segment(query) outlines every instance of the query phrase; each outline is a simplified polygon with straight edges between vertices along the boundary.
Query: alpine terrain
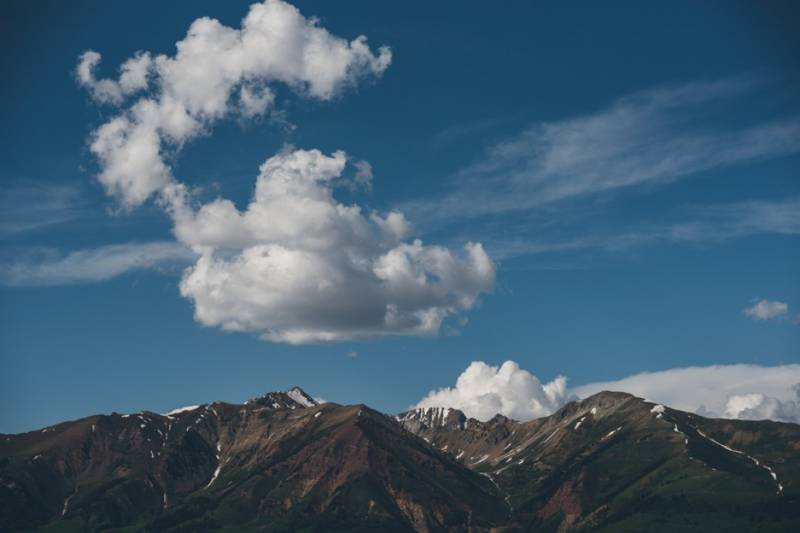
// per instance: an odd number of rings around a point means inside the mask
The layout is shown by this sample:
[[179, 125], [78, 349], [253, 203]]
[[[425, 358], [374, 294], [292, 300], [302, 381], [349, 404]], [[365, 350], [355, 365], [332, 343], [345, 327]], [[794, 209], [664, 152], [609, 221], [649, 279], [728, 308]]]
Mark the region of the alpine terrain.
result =
[[522, 423], [500, 416], [483, 423], [452, 409], [426, 407], [389, 417], [364, 405], [345, 406], [318, 402], [297, 387], [285, 392], [273, 392], [240, 405], [221, 402], [183, 408], [165, 414], [149, 413], [96, 415], [22, 434], [0, 436], [0, 531], [554, 531], [796, 531], [800, 520], [800, 426], [786, 423], [707, 419], [621, 393], [604, 392], [569, 404], [549, 416]]

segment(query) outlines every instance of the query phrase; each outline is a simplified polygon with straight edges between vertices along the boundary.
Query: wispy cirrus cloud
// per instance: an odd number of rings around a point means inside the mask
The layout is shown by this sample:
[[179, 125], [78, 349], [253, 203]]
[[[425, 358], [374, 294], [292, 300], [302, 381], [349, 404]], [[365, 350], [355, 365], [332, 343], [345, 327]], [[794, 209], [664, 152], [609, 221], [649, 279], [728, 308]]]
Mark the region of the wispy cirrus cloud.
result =
[[617, 252], [660, 243], [692, 243], [696, 244], [713, 243], [763, 234], [800, 235], [800, 197], [780, 200], [762, 200], [692, 207], [679, 211], [681, 219], [670, 223], [651, 223], [636, 221], [634, 229], [618, 228], [614, 231], [583, 233], [579, 236], [571, 238], [553, 237], [541, 236], [529, 239], [525, 235], [509, 238], [508, 233], [495, 235], [480, 235], [492, 256], [498, 259], [506, 259], [520, 256], [554, 254], [570, 252], [591, 251]]
[[11, 181], [0, 188], [0, 237], [13, 235], [67, 222], [81, 216], [85, 203], [77, 187], [70, 185], [47, 183]]
[[11, 287], [44, 286], [94, 283], [108, 280], [131, 271], [172, 267], [185, 267], [197, 257], [189, 248], [174, 242], [148, 242], [146, 243], [129, 243], [109, 245], [74, 251], [65, 254], [53, 249], [18, 250], [15, 258], [0, 263], [0, 284]]
[[778, 157], [800, 151], [800, 117], [788, 117], [734, 125], [710, 118], [720, 111], [720, 105], [732, 105], [754, 92], [760, 86], [757, 80], [742, 78], [641, 91], [619, 99], [607, 108], [593, 113], [558, 121], [534, 124], [517, 135], [490, 146], [477, 161], [461, 170], [452, 179], [453, 192], [435, 201], [425, 200], [408, 204], [402, 208], [418, 220], [425, 220], [432, 224], [448, 223], [458, 219], [530, 209], [568, 199], [639, 185], [664, 183], [707, 171], [756, 160]]

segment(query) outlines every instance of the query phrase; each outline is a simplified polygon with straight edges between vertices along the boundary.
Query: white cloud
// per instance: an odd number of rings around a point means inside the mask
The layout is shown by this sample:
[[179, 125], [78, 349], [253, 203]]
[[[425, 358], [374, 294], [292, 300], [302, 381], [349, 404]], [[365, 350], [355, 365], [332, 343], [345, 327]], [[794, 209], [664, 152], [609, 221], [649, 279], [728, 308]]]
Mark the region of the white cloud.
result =
[[[173, 57], [159, 55], [152, 59], [151, 67], [154, 92], [135, 101], [125, 112], [96, 129], [90, 146], [100, 163], [100, 183], [128, 209], [156, 195], [158, 203], [173, 217], [176, 238], [199, 254], [196, 264], [184, 272], [180, 292], [194, 303], [198, 322], [227, 330], [255, 332], [267, 340], [292, 343], [327, 341], [387, 335], [435, 335], [445, 320], [473, 308], [480, 294], [493, 289], [494, 266], [479, 244], [468, 243], [460, 255], [438, 246], [424, 246], [419, 240], [404, 242], [412, 228], [400, 212], [364, 214], [359, 206], [339, 203], [333, 196], [334, 187], [349, 182], [341, 178], [349, 159], [342, 151], [327, 156], [316, 150], [284, 150], [262, 164], [251, 203], [242, 211], [224, 197], [198, 207], [187, 186], [175, 179], [165, 160], [165, 151], [179, 149], [182, 144], [207, 131], [214, 121], [236, 113], [247, 119], [266, 113], [275, 100], [269, 84], [279, 82], [310, 98], [329, 100], [343, 88], [364, 77], [382, 75], [392, 56], [385, 46], [374, 55], [362, 35], [349, 42], [328, 33], [313, 19], [305, 19], [296, 8], [278, 0], [252, 5], [239, 30], [227, 27], [210, 17], [195, 20]], [[117, 103], [135, 91], [119, 82], [94, 79], [92, 72], [100, 57], [89, 52], [83, 56], [77, 75], [99, 100]], [[369, 188], [373, 168], [365, 161], [355, 161], [353, 184]]]
[[361, 160], [354, 163], [356, 170], [354, 178], [354, 185], [357, 187], [362, 187], [368, 191], [372, 189], [373, 168], [369, 161]]
[[791, 417], [786, 415], [791, 409], [780, 409], [777, 402], [792, 402], [795, 398], [796, 384], [800, 382], [800, 364], [793, 364], [769, 367], [756, 365], [736, 364], [701, 367], [679, 368], [656, 372], [641, 373], [616, 381], [594, 383], [574, 388], [574, 392], [582, 398], [603, 390], [623, 391], [683, 410], [711, 416], [734, 418], [752, 418], [757, 415], [778, 420], [800, 422], [796, 412]]
[[786, 399], [782, 400], [759, 393], [753, 393], [730, 396], [727, 400], [721, 416], [725, 418], [760, 420], [767, 419], [800, 423], [800, 382], [790, 388], [795, 392], [795, 399]]
[[778, 301], [771, 301], [766, 299], [762, 299], [751, 306], [743, 310], [745, 315], [755, 320], [764, 321], [782, 317], [788, 314], [788, 304]]
[[196, 256], [186, 247], [173, 242], [151, 242], [111, 245], [76, 251], [63, 255], [53, 250], [47, 249], [20, 254], [16, 260], [0, 264], [0, 283], [9, 286], [39, 286], [89, 283], [107, 280], [133, 270], [150, 269], [171, 266], [183, 266], [192, 261]]
[[494, 230], [494, 234], [483, 231], [481, 239], [492, 244], [489, 250], [494, 258], [499, 259], [529, 255], [535, 255], [596, 250], [615, 253], [623, 250], [660, 243], [712, 243], [761, 234], [800, 235], [800, 197], [773, 201], [753, 201], [701, 206], [688, 209], [689, 215], [686, 220], [669, 224], [649, 225], [637, 220], [636, 229], [612, 234], [586, 234], [582, 229], [580, 238], [570, 239], [541, 239], [508, 238], [508, 228], [504, 226]]
[[485, 421], [499, 413], [510, 418], [521, 420], [527, 420], [551, 414], [565, 403], [569, 398], [566, 387], [566, 378], [560, 376], [548, 383], [542, 384], [536, 376], [521, 368], [514, 361], [507, 361], [499, 367], [477, 361], [471, 363], [458, 378], [455, 386], [432, 391], [415, 406], [418, 407], [447, 407], [459, 409], [467, 416]]
[[81, 216], [85, 208], [85, 204], [78, 189], [72, 186], [50, 183], [17, 181], [6, 184], [0, 188], [0, 236], [12, 235], [70, 221]]
[[128, 96], [145, 89], [148, 85], [148, 78], [152, 69], [153, 63], [149, 53], [139, 53], [124, 62], [120, 68], [120, 75], [118, 80], [104, 79], [96, 80], [95, 71], [101, 59], [101, 54], [90, 50], [81, 55], [76, 72], [78, 82], [89, 90], [93, 98], [100, 103], [107, 103], [120, 104]]
[[544, 385], [535, 376], [512, 361], [507, 361], [500, 367], [490, 366], [482, 362], [472, 362], [458, 378], [455, 387], [433, 390], [415, 406], [420, 407], [447, 407], [460, 409], [468, 416], [485, 421], [499, 413], [518, 420], [526, 420], [548, 415], [576, 397], [585, 398], [602, 391], [621, 391], [682, 410], [712, 417], [747, 419], [764, 419], [800, 423], [800, 363], [770, 367], [742, 364], [679, 368], [656, 372], [645, 372], [615, 381], [598, 382], [567, 389], [565, 377], [561, 376]]
[[251, 87], [244, 86], [240, 91], [239, 100], [240, 98], [240, 111], [245, 118], [253, 118], [264, 114], [267, 109], [274, 103], [275, 94], [266, 87], [259, 90]]
[[454, 179], [455, 192], [434, 202], [422, 201], [405, 206], [407, 212], [430, 223], [450, 223], [453, 219], [536, 208], [562, 200], [636, 185], [664, 183], [709, 170], [759, 159], [778, 157], [800, 151], [800, 118], [791, 117], [737, 127], [710, 128], [706, 119], [722, 105], [739, 102], [759, 85], [749, 80], [723, 80], [714, 82], [653, 89], [632, 94], [597, 112], [559, 121], [534, 124], [519, 134], [490, 146], [478, 161], [459, 172]]
[[96, 79], [93, 73], [100, 61], [100, 54], [90, 50], [81, 56], [76, 73], [80, 84], [87, 88], [98, 102], [120, 104], [138, 92], [146, 91], [121, 114], [102, 125], [93, 133], [90, 149], [100, 163], [99, 182], [128, 209], [134, 207], [176, 183], [165, 157], [193, 138], [207, 132], [215, 121], [237, 112], [247, 119], [266, 113], [273, 103], [274, 95], [268, 86], [273, 83], [283, 83], [297, 92], [314, 99], [329, 100], [345, 87], [364, 77], [381, 75], [391, 62], [391, 52], [384, 46], [374, 55], [363, 36], [348, 42], [319, 27], [316, 20], [304, 18], [296, 8], [280, 0], [267, 0], [251, 6], [239, 29], [227, 27], [215, 19], [204, 17], [192, 22], [185, 38], [177, 43], [175, 56], [160, 55], [153, 57], [144, 51], [123, 63], [119, 80]]
[[192, 210], [178, 193], [170, 203], [178, 239], [202, 254], [196, 264], [185, 272], [180, 292], [195, 303], [195, 318], [204, 325], [221, 327], [226, 330], [255, 332], [270, 340], [291, 343], [318, 342], [387, 335], [437, 335], [443, 321], [474, 307], [480, 293], [493, 290], [494, 266], [479, 244], [467, 243], [463, 254], [455, 254], [443, 247], [401, 242], [409, 227], [401, 213], [363, 215], [359, 206], [340, 204], [333, 196], [332, 184], [342, 173], [348, 160], [342, 151], [327, 157], [318, 151], [294, 150], [273, 156], [261, 166], [252, 201], [242, 213], [228, 200], [220, 199]]

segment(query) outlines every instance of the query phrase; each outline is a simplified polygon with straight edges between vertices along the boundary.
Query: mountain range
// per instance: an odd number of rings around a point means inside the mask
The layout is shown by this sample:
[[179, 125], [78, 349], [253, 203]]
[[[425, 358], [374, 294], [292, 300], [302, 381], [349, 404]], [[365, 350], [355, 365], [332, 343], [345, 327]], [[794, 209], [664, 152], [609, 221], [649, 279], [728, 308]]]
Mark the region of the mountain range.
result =
[[391, 416], [362, 405], [322, 404], [297, 387], [284, 392], [272, 392], [238, 405], [220, 402], [182, 408], [163, 414], [148, 412], [92, 416], [17, 435], [0, 435], [0, 530], [5, 531], [524, 531], [797, 531], [800, 523], [800, 426], [788, 423], [711, 419], [673, 409], [623, 393], [605, 392], [566, 405], [552, 415], [522, 423], [499, 415], [486, 422], [469, 418], [454, 408], [421, 408]]

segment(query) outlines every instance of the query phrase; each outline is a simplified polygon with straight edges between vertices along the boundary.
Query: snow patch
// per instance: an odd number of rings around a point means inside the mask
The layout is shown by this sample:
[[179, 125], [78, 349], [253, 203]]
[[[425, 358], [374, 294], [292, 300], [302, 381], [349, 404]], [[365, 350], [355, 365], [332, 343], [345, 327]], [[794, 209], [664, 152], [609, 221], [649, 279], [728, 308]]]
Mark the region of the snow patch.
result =
[[727, 446], [708, 436], [699, 429], [695, 428], [698, 434], [704, 438], [732, 453], [740, 455], [747, 458], [756, 465], [767, 470], [770, 475], [777, 485], [777, 494], [783, 493], [783, 486], [778, 480], [777, 476], [773, 469], [766, 465], [762, 465], [759, 460], [739, 450], [736, 450]]
[[221, 465], [219, 465], [216, 469], [211, 479], [208, 484], [205, 488], [207, 488], [211, 486], [218, 477], [220, 473], [221, 469]]
[[543, 444], [550, 440], [558, 431], [558, 428], [550, 434], [542, 443]]
[[301, 390], [299, 388], [295, 387], [285, 393], [293, 400], [304, 407], [311, 407], [317, 405], [317, 402], [310, 398]]
[[163, 414], [163, 416], [171, 417], [181, 413], [194, 410], [199, 408], [199, 405], [191, 405], [189, 406], [181, 407], [168, 412]]

